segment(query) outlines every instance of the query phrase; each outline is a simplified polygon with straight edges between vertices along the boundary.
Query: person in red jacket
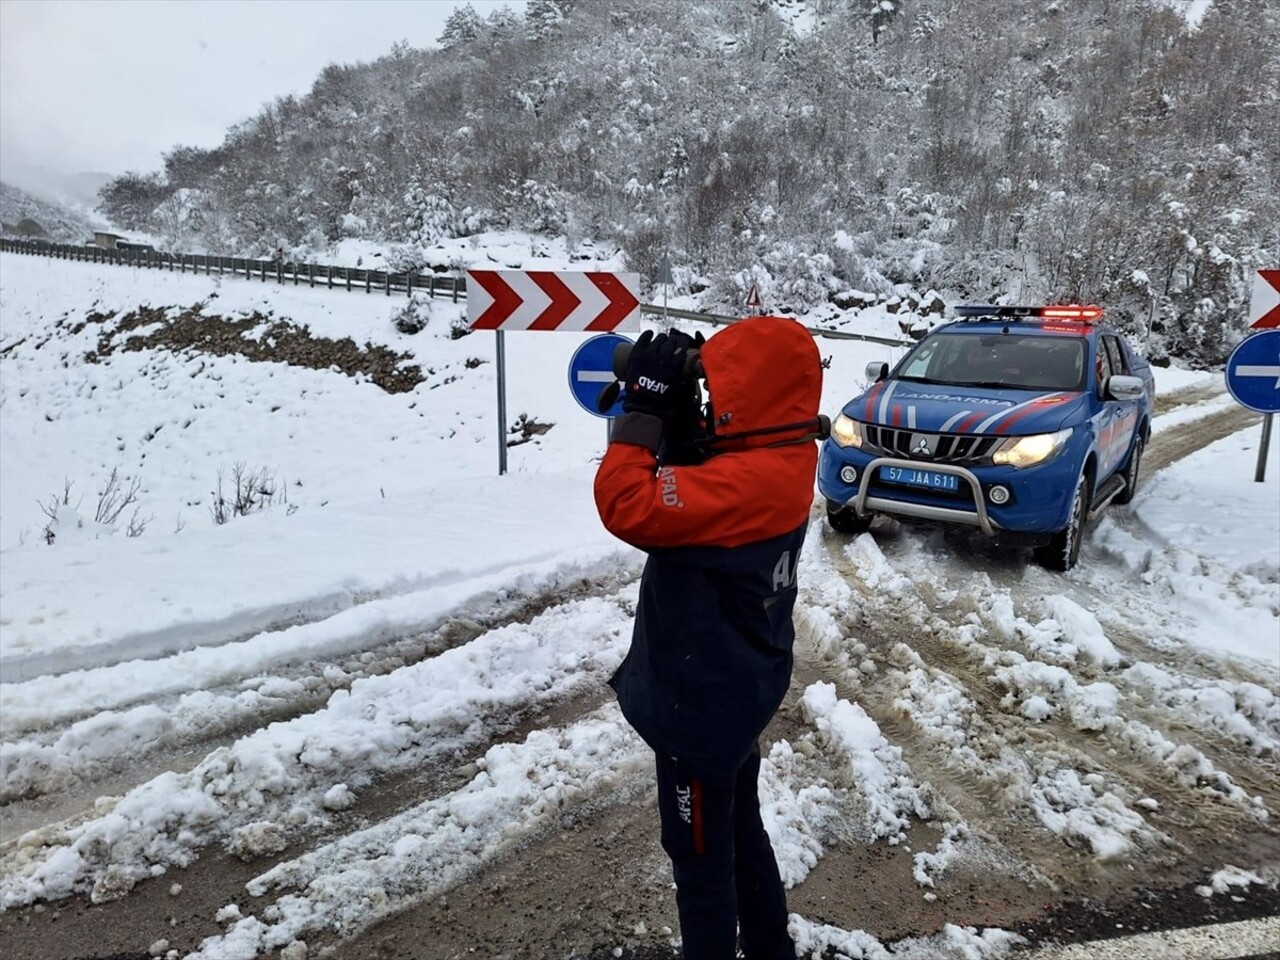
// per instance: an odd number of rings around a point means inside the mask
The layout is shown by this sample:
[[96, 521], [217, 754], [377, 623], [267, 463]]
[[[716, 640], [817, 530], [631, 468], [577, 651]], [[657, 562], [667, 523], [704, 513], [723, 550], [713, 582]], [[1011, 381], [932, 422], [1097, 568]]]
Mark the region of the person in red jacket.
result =
[[[785, 893], [758, 806], [759, 736], [782, 702], [791, 677], [797, 564], [813, 500], [818, 438], [825, 435], [826, 419], [818, 415], [823, 367], [813, 338], [799, 323], [785, 318], [755, 317], [736, 322], [704, 342], [678, 332], [640, 335], [627, 363], [622, 415], [617, 418], [593, 487], [598, 510], [608, 531], [647, 552], [630, 651], [611, 681], [626, 719], [655, 752], [662, 845], [672, 861], [685, 960], [731, 960], [739, 943], [747, 960], [794, 960]], [[704, 378], [710, 402], [701, 409], [698, 377]]]

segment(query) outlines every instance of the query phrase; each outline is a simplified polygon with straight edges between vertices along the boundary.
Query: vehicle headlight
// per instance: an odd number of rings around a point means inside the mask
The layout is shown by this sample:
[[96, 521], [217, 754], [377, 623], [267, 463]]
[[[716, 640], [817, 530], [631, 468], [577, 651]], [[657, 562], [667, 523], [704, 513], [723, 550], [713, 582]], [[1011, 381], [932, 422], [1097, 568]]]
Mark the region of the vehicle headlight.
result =
[[1064, 445], [1073, 432], [1071, 428], [1065, 428], [1054, 433], [1042, 434], [1007, 439], [1000, 444], [992, 454], [993, 463], [1011, 465], [1018, 469], [1041, 463], [1055, 455]]
[[862, 424], [842, 413], [836, 417], [831, 428], [831, 436], [837, 444], [843, 447], [850, 447], [861, 448], [863, 441]]

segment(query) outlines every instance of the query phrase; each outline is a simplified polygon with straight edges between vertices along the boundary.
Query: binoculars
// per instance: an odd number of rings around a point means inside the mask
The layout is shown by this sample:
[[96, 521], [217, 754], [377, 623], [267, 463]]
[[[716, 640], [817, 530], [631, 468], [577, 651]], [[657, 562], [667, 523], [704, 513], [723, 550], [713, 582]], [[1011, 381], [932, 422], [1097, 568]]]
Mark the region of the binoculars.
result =
[[[680, 382], [684, 382], [696, 378], [701, 378], [705, 376], [700, 357], [700, 349], [697, 345], [687, 349], [681, 375]], [[614, 350], [612, 358], [612, 370], [616, 379], [625, 382], [628, 366], [633, 344], [626, 342], [617, 345]]]
[[[615, 347], [612, 357], [612, 371], [616, 380], [607, 385], [597, 398], [597, 408], [602, 413], [606, 413], [616, 402], [622, 390], [622, 385], [626, 380], [628, 366], [633, 346], [631, 342], [622, 342]], [[679, 383], [685, 383], [706, 376], [701, 363], [699, 345], [690, 346], [686, 351]]]

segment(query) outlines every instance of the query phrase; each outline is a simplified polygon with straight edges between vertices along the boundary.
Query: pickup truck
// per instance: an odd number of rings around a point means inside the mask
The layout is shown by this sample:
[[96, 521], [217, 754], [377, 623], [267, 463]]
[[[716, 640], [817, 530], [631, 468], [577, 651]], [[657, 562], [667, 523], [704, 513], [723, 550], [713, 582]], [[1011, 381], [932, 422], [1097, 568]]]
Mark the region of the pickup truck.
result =
[[1128, 503], [1136, 492], [1142, 454], [1150, 435], [1154, 383], [1149, 366], [1118, 331], [1101, 322], [1101, 307], [1077, 305], [1021, 306], [961, 305], [954, 309], [957, 319], [928, 333], [891, 369], [883, 361], [866, 366], [870, 388], [844, 405], [822, 447], [817, 478], [831, 528], [844, 533], [868, 531], [876, 514], [911, 522], [979, 530], [1000, 544], [1032, 548], [1035, 559], [1050, 570], [1066, 571], [1077, 565], [1088, 520], [1111, 503]]

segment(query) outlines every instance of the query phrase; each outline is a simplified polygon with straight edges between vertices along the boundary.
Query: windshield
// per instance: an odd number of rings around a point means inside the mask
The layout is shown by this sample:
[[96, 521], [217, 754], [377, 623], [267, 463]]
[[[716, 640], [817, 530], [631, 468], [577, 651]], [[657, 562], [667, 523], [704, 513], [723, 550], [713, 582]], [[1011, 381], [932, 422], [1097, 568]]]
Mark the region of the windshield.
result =
[[953, 385], [1000, 387], [1034, 390], [1078, 391], [1083, 387], [1085, 340], [1081, 337], [1069, 337], [996, 333], [981, 335], [957, 333], [935, 335], [922, 340], [899, 364], [895, 376], [902, 379]]

